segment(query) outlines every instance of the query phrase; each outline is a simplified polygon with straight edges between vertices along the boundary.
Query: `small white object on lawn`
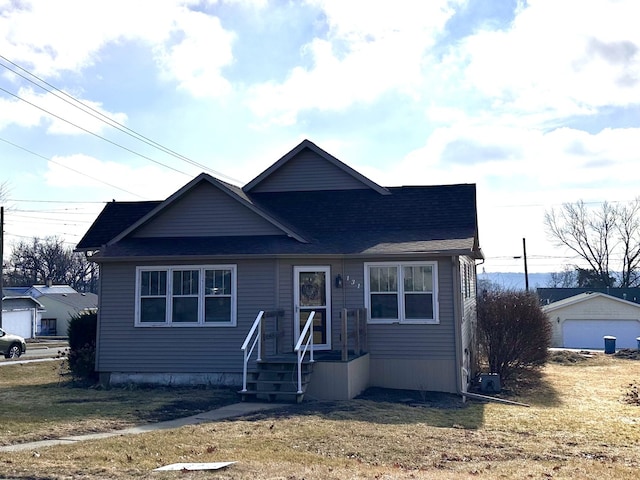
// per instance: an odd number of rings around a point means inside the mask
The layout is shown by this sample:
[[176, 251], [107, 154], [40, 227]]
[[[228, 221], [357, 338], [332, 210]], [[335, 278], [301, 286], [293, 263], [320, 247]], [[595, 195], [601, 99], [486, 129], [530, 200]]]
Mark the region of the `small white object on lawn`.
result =
[[168, 465], [154, 469], [154, 471], [163, 471], [202, 470], [216, 470], [224, 468], [237, 462], [215, 462], [213, 463], [177, 463]]

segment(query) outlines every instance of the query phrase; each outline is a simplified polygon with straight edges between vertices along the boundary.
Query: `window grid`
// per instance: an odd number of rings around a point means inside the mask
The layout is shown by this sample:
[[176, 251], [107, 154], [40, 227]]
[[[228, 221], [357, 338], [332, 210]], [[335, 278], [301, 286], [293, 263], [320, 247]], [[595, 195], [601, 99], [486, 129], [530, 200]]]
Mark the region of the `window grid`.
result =
[[205, 287], [204, 292], [205, 296], [204, 305], [204, 323], [215, 323], [224, 322], [227, 317], [230, 313], [232, 301], [231, 286], [231, 271], [226, 269], [211, 269], [205, 271]]
[[138, 267], [136, 278], [136, 314], [135, 325], [140, 326], [179, 326], [213, 325], [222, 326], [236, 326], [236, 304], [235, 291], [236, 265], [206, 266]]
[[366, 295], [370, 321], [374, 323], [439, 323], [437, 308], [436, 281], [437, 277], [436, 262], [418, 262], [388, 263], [365, 263]]

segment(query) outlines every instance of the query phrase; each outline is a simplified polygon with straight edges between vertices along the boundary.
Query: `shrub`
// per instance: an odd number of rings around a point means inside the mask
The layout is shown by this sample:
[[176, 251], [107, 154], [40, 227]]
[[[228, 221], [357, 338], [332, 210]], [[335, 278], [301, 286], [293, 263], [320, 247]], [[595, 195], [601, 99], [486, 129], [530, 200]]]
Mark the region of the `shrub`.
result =
[[74, 378], [78, 378], [86, 380], [96, 381], [98, 377], [95, 367], [95, 356], [97, 324], [97, 313], [75, 315], [71, 319], [68, 326], [69, 348], [69, 356], [68, 354], [69, 367]]
[[505, 380], [521, 369], [539, 367], [545, 364], [548, 358], [548, 351], [551, 341], [551, 326], [546, 315], [541, 309], [537, 296], [532, 293], [522, 291], [494, 290], [482, 292], [478, 300], [478, 338], [480, 351], [487, 363], [491, 373], [499, 373]]

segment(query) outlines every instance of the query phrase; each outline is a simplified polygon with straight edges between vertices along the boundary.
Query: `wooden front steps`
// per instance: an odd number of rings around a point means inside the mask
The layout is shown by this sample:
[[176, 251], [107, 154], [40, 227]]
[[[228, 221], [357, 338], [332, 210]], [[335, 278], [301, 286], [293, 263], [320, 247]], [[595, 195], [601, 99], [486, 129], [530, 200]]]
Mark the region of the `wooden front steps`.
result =
[[256, 363], [256, 369], [248, 372], [246, 390], [238, 391], [243, 401], [254, 399], [265, 399], [269, 401], [290, 401], [295, 400], [298, 404], [302, 401], [313, 370], [313, 363], [306, 361], [302, 363], [302, 392], [298, 393], [297, 358], [283, 356], [266, 359]]

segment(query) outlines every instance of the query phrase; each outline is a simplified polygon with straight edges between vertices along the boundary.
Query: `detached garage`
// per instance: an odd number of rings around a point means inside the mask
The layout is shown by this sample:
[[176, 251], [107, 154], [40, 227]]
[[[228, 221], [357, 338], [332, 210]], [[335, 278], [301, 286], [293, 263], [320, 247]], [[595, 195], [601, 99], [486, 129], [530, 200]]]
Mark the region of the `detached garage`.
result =
[[41, 321], [42, 312], [45, 311], [43, 305], [33, 298], [26, 296], [18, 296], [14, 297], [4, 297], [2, 303], [2, 327], [6, 332], [21, 336], [25, 338], [35, 338]]
[[552, 326], [552, 347], [599, 349], [604, 349], [604, 336], [616, 336], [616, 348], [637, 348], [636, 338], [640, 336], [640, 305], [632, 302], [605, 294], [593, 292], [579, 294], [547, 305], [542, 308], [548, 316]]

